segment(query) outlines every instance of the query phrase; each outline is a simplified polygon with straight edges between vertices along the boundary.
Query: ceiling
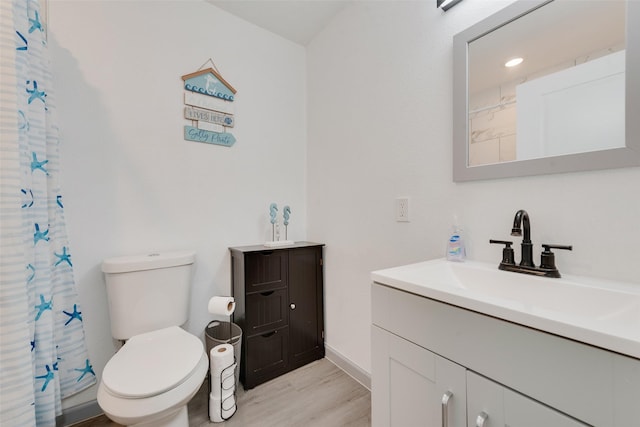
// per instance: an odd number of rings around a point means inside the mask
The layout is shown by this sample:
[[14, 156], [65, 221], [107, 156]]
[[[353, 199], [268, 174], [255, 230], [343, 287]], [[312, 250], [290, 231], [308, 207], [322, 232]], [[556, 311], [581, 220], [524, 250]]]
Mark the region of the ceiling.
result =
[[210, 3], [234, 15], [298, 44], [305, 46], [310, 42], [312, 38], [322, 30], [332, 18], [354, 0], [206, 0]]
[[[469, 43], [469, 92], [473, 93], [497, 86], [506, 82], [513, 82], [529, 76], [544, 74], [558, 66], [578, 58], [590, 56], [590, 59], [625, 48], [625, 1], [555, 1], [533, 11]], [[505, 61], [516, 56], [524, 58], [524, 63], [512, 69], [504, 67]]]

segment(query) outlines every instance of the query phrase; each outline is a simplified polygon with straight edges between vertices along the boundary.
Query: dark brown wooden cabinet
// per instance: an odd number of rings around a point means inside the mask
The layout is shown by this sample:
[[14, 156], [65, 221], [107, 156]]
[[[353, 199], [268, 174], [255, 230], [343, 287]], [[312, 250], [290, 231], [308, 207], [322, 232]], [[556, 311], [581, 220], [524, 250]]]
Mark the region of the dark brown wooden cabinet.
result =
[[239, 325], [243, 332], [240, 368], [240, 379], [246, 389], [251, 389], [257, 385], [318, 359], [324, 357], [323, 272], [323, 244], [298, 242], [289, 246], [278, 248], [267, 248], [261, 245], [229, 248], [231, 253], [232, 290], [236, 303], [233, 322]]

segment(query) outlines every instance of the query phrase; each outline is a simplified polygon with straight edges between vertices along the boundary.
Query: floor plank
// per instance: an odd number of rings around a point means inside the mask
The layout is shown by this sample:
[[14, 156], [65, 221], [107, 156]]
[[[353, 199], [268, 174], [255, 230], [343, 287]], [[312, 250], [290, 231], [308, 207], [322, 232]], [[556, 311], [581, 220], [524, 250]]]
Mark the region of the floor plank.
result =
[[[249, 427], [253, 426], [268, 427], [294, 427], [298, 426], [311, 427], [369, 427], [371, 423], [371, 404], [370, 393], [367, 389], [326, 359], [321, 359], [247, 391], [243, 390], [241, 386], [237, 392], [238, 409], [235, 415], [224, 423], [210, 423], [208, 413], [208, 397], [209, 389], [208, 378], [189, 404], [189, 427], [200, 427], [218, 425], [229, 427]], [[74, 427], [122, 427], [118, 424], [110, 421], [104, 415], [75, 425]]]

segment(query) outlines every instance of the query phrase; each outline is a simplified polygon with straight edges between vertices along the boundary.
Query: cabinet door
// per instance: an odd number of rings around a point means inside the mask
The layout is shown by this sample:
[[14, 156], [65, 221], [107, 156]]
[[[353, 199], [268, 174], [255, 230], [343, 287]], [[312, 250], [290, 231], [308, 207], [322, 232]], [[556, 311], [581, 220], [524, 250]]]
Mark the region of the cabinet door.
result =
[[[576, 420], [534, 400], [502, 386], [471, 371], [467, 371], [468, 427], [538, 427], [544, 426], [563, 427], [583, 427], [588, 426]], [[486, 415], [484, 425], [480, 422], [482, 418], [481, 414]]]
[[289, 319], [290, 341], [290, 361], [292, 369], [324, 356], [323, 333], [323, 283], [321, 259], [322, 247], [311, 247], [289, 250]]
[[[505, 427], [503, 390], [502, 386], [470, 371], [467, 371], [467, 403], [468, 409], [467, 414], [469, 427]], [[482, 424], [482, 417], [486, 420]], [[538, 426], [536, 427], [541, 427], [545, 424]]]
[[[372, 329], [372, 427], [415, 427], [419, 426], [440, 427], [466, 427], [466, 391], [465, 368], [435, 354], [374, 325]], [[446, 406], [442, 403], [449, 395]]]

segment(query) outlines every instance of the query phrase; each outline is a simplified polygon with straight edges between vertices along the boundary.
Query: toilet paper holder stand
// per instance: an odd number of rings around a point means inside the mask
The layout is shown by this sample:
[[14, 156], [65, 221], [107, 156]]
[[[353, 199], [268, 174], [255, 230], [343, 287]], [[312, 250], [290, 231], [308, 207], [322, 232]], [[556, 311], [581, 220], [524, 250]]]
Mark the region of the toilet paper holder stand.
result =
[[[237, 361], [234, 354], [234, 362], [230, 365], [222, 369], [215, 379], [212, 371], [210, 376], [209, 405], [209, 418], [211, 422], [218, 423], [223, 422], [229, 419], [236, 413], [237, 409], [235, 375], [237, 367]], [[214, 398], [213, 389], [216, 380], [220, 383], [218, 385], [220, 392], [219, 399]], [[233, 392], [228, 396], [223, 398], [225, 392], [231, 390]], [[215, 400], [219, 400], [219, 407], [215, 408]], [[229, 383], [229, 379], [231, 385], [225, 387], [225, 382]]]
[[[231, 387], [233, 389], [233, 393], [229, 396], [225, 398], [220, 400], [220, 412], [222, 420], [225, 421], [231, 418], [235, 414], [237, 410], [236, 391], [235, 378], [237, 366], [237, 362], [234, 354], [234, 363], [221, 371], [219, 379], [220, 383], [221, 393], [225, 393], [223, 392], [230, 389], [229, 388], [225, 389], [224, 385], [224, 381], [228, 378], [232, 378]], [[228, 411], [230, 410], [234, 410], [230, 415], [226, 417], [223, 415], [223, 411]], [[225, 403], [229, 401], [231, 398], [232, 404], [229, 408], [225, 408]]]
[[[214, 381], [217, 380], [213, 376], [213, 369], [211, 370], [210, 387], [209, 417], [211, 422], [223, 422], [231, 418], [237, 412], [236, 387], [236, 370], [238, 366], [237, 356], [234, 351], [232, 364], [226, 367], [221, 370], [218, 378], [220, 390], [220, 396], [219, 411], [220, 421], [214, 417], [212, 405], [214, 401], [212, 394]], [[228, 297], [214, 296], [209, 300], [208, 307], [208, 311], [213, 314], [231, 316], [235, 309], [235, 301], [233, 297]], [[236, 337], [232, 337], [232, 323], [230, 317], [229, 322], [229, 339], [227, 343], [231, 344]], [[231, 386], [225, 389], [225, 381], [231, 378]], [[229, 396], [223, 398], [224, 392], [229, 390], [233, 390]], [[232, 404], [228, 405], [229, 400]]]

